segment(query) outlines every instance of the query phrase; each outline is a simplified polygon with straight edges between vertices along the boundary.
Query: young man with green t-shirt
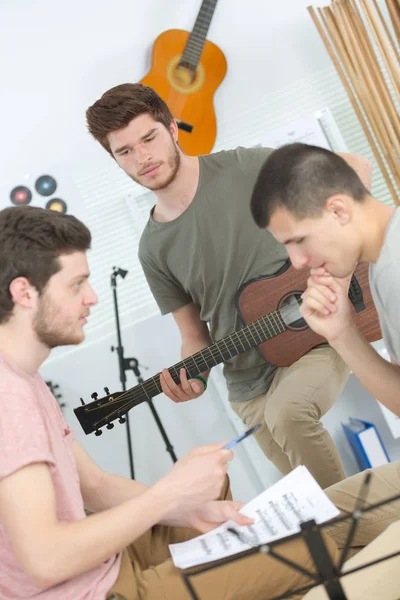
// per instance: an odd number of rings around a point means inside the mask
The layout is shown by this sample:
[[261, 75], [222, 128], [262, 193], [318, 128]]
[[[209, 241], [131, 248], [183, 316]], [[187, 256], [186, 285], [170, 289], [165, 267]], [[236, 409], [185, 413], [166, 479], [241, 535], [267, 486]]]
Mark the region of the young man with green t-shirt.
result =
[[[251, 217], [249, 203], [253, 187], [260, 169], [271, 150], [267, 148], [241, 148], [198, 157], [185, 155], [179, 147], [177, 125], [165, 102], [150, 88], [139, 84], [125, 84], [107, 91], [87, 112], [88, 129], [132, 179], [155, 193], [157, 200], [141, 238], [139, 256], [148, 282], [162, 313], [172, 313], [182, 335], [182, 357], [186, 358], [242, 327], [235, 305], [235, 297], [241, 285], [258, 276], [274, 274], [288, 258], [284, 247], [256, 227]], [[332, 348], [326, 345], [312, 350], [287, 368], [274, 368], [254, 349], [226, 361], [224, 369], [232, 408], [248, 426], [263, 423], [255, 437], [265, 454], [284, 475], [300, 464], [305, 464], [323, 488], [346, 477], [337, 449], [320, 420], [339, 396], [349, 374], [348, 368]], [[187, 401], [202, 395], [208, 373], [188, 381], [182, 368], [180, 385], [175, 384], [167, 370], [160, 376], [163, 392], [176, 402]], [[362, 157], [346, 156], [369, 184], [370, 166]]]

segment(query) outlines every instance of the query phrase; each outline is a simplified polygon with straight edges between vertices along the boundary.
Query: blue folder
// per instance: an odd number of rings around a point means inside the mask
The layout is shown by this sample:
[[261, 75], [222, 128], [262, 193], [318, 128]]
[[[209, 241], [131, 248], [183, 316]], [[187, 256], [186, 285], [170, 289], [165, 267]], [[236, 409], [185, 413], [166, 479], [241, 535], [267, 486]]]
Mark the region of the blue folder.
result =
[[364, 421], [360, 419], [350, 418], [348, 424], [342, 423], [343, 430], [355, 456], [360, 471], [383, 464], [389, 463], [390, 459], [388, 455], [378, 431], [372, 423]]

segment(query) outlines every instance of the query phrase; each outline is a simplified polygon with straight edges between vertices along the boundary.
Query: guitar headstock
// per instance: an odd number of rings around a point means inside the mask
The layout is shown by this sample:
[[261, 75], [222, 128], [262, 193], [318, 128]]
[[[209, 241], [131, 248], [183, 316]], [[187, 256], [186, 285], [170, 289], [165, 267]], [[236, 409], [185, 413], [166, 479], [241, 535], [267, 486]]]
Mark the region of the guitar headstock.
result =
[[59, 390], [59, 384], [55, 384], [50, 380], [48, 380], [45, 382], [49, 389], [56, 399], [61, 409], [62, 409], [66, 406], [65, 402], [62, 401], [62, 394]]
[[98, 394], [95, 392], [91, 394], [93, 401], [86, 405], [81, 397], [81, 406], [75, 408], [74, 412], [86, 435], [94, 432], [99, 437], [102, 433], [101, 428], [105, 426], [109, 430], [114, 428], [113, 421], [118, 420], [121, 424], [126, 422], [125, 414], [128, 409], [127, 402], [124, 396], [124, 392], [117, 392], [110, 394], [109, 390], [106, 386], [104, 389], [106, 394], [104, 397], [98, 398]]

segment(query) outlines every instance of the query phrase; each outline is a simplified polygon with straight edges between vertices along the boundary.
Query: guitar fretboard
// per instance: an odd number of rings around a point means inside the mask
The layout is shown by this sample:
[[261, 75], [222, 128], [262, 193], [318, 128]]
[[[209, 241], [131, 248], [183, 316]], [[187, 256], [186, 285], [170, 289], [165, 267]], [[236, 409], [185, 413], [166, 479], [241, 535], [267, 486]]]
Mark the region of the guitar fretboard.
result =
[[[168, 369], [175, 383], [180, 383], [180, 369], [185, 368], [188, 378], [198, 375], [216, 365], [226, 361], [282, 333], [287, 329], [280, 313], [275, 311], [253, 322], [247, 326], [216, 342], [210, 346], [183, 360]], [[131, 408], [161, 393], [160, 376], [156, 375], [143, 383], [129, 390], [123, 394], [123, 398]]]
[[183, 53], [181, 62], [186, 65], [190, 66], [192, 69], [196, 69], [202, 53], [207, 35], [217, 2], [217, 0], [203, 0], [193, 29], [189, 36], [188, 40]]

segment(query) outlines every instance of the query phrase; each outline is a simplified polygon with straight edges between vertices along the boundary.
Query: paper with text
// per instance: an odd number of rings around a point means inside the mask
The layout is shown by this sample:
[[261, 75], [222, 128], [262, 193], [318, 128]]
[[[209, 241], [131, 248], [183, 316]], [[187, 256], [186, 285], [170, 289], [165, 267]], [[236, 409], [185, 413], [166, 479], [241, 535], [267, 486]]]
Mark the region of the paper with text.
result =
[[[312, 519], [318, 524], [331, 519], [339, 515], [339, 511], [323, 491], [306, 467], [300, 466], [244, 506], [240, 512], [255, 520], [253, 525], [247, 526], [240, 526], [231, 521], [226, 522], [212, 531], [185, 542], [177, 544], [171, 544], [169, 547], [174, 564], [182, 569], [223, 558], [261, 544], [266, 543], [294, 534], [300, 530], [300, 523]], [[228, 531], [228, 528], [234, 528], [240, 537]]]

